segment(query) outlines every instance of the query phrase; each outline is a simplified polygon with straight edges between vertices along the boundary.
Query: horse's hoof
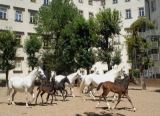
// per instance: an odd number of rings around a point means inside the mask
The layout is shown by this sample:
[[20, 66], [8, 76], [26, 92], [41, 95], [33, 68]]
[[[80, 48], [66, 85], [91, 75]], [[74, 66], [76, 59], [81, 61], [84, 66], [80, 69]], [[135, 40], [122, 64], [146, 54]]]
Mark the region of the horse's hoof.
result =
[[30, 106], [26, 106], [26, 108], [33, 108]]
[[31, 104], [31, 101], [29, 101], [28, 104]]
[[133, 112], [137, 111], [136, 110], [136, 108], [133, 108]]
[[15, 105], [15, 103], [13, 102], [10, 104]]
[[110, 109], [115, 109], [115, 106], [114, 106]]

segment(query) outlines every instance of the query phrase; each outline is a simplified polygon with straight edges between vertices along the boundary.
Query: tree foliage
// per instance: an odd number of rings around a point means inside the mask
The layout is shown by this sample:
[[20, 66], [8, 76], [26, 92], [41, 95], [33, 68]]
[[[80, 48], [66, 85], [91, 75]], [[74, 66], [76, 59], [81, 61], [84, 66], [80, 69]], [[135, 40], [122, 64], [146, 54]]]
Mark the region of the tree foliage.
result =
[[28, 56], [27, 58], [28, 62], [28, 64], [31, 68], [32, 66], [32, 71], [34, 68], [38, 63], [38, 59], [36, 55], [36, 53], [38, 53], [42, 45], [42, 43], [40, 39], [37, 37], [39, 36], [33, 35], [29, 38], [31, 39], [26, 39], [26, 40], [24, 44], [24, 48]]
[[7, 30], [5, 31], [1, 31], [0, 34], [0, 60], [1, 58], [0, 63], [0, 69], [4, 71], [5, 71], [6, 75], [6, 80], [8, 86], [8, 76], [9, 70], [13, 69], [15, 66], [15, 61], [17, 46], [16, 39], [13, 32]]
[[[74, 71], [80, 66], [87, 67], [89, 66], [93, 63], [89, 63], [90, 57], [90, 55], [88, 55], [90, 47], [95, 43], [94, 41], [95, 37], [91, 36], [94, 30], [93, 26], [91, 25], [94, 25], [94, 21], [87, 22], [84, 18], [80, 15], [78, 10], [72, 2], [71, 0], [54, 0], [47, 6], [43, 6], [41, 7], [37, 17], [38, 19], [37, 27], [36, 29], [39, 34], [43, 35], [43, 40], [46, 39], [44, 40], [50, 41], [52, 47], [51, 48], [52, 53], [45, 53], [43, 61], [47, 61], [46, 59], [51, 57], [52, 55], [52, 63], [46, 65], [49, 67], [54, 70], [59, 74], [66, 74], [70, 73]], [[84, 61], [82, 66], [82, 60], [86, 60]]]
[[113, 50], [113, 44], [112, 46], [109, 42], [109, 39], [113, 39], [115, 36], [116, 35], [120, 34], [121, 27], [120, 22], [121, 24], [121, 16], [119, 12], [120, 11], [115, 10], [111, 10], [110, 8], [108, 9], [104, 9], [99, 12], [96, 17], [97, 18], [98, 32], [99, 38], [98, 42], [98, 46], [102, 48], [101, 49], [99, 55], [101, 57], [99, 57], [102, 61], [107, 62], [109, 70], [110, 69], [111, 69], [110, 63], [112, 58], [111, 54]]
[[[148, 55], [149, 42], [138, 33], [140, 32], [144, 32], [149, 29], [153, 29], [154, 27], [152, 22], [146, 18], [145, 17], [141, 17], [136, 20], [136, 21], [131, 24], [130, 29], [129, 29], [132, 34], [130, 34], [132, 35], [126, 38], [126, 42], [128, 46], [128, 51], [129, 57], [132, 63], [132, 74], [134, 75], [135, 71], [138, 75], [137, 71], [139, 71], [142, 75], [144, 69], [148, 69], [151, 64], [152, 64], [150, 59]], [[146, 87], [145, 80], [143, 76], [141, 76], [141, 83], [142, 89], [146, 89]]]

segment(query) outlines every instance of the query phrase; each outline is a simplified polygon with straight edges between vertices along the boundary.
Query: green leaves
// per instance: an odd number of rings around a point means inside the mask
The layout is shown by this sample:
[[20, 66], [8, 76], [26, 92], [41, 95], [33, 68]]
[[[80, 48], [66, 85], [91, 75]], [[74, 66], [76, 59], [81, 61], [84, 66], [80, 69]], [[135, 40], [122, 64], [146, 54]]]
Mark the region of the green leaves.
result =
[[12, 69], [14, 67], [11, 65], [15, 65], [11, 62], [15, 60], [15, 58], [17, 47], [16, 40], [13, 33], [7, 30], [8, 31], [4, 31], [0, 32], [0, 49], [1, 55], [0, 53], [1, 61], [0, 67], [2, 70], [6, 70], [4, 71]]
[[143, 32], [147, 30], [147, 29], [151, 29], [154, 28], [153, 23], [151, 21], [144, 17], [141, 17], [136, 20], [136, 21], [132, 23], [129, 30], [132, 34], [131, 36], [127, 37], [126, 38], [126, 42], [128, 46], [128, 50], [129, 58], [132, 62], [132, 68], [140, 68], [144, 65], [149, 66], [151, 61], [150, 60], [148, 57], [149, 57], [147, 52], [148, 52], [147, 49], [148, 49], [150, 44], [149, 43], [146, 39], [141, 37], [138, 33], [139, 32]]
[[15, 63], [14, 63], [16, 55], [17, 45], [16, 39], [14, 35], [11, 31], [7, 30], [5, 31], [1, 31], [0, 34], [0, 69], [4, 71], [5, 71], [6, 75], [6, 82], [8, 86], [8, 78], [9, 70], [13, 69], [15, 67]]
[[33, 35], [29, 38], [31, 39], [27, 39], [24, 44], [24, 48], [28, 56], [27, 61], [28, 59], [28, 65], [32, 67], [32, 69], [37, 65], [38, 61], [38, 59], [35, 54], [36, 54], [37, 51], [38, 53], [42, 45], [42, 43], [39, 37], [38, 39], [38, 36], [34, 35]]

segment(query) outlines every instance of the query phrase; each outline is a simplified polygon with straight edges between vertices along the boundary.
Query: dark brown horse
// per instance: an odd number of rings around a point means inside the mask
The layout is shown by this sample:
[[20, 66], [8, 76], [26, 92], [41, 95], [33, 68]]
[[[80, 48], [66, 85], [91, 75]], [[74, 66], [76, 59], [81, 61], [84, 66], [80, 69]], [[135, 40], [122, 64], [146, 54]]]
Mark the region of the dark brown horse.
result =
[[133, 105], [133, 104], [129, 96], [128, 95], [128, 87], [130, 82], [132, 82], [136, 84], [135, 80], [133, 80], [135, 79], [131, 77], [127, 75], [127, 77], [125, 74], [125, 78], [121, 80], [122, 81], [117, 83], [109, 82], [110, 81], [103, 82], [98, 85], [97, 90], [101, 89], [99, 88], [102, 87], [103, 91], [104, 92], [100, 95], [99, 100], [99, 104], [98, 102], [97, 107], [100, 103], [102, 96], [107, 103], [107, 105], [109, 109], [111, 108], [107, 100], [106, 101], [106, 97], [110, 91], [118, 94], [118, 100], [116, 104], [113, 108], [113, 109], [116, 108], [116, 107], [119, 103], [121, 99], [122, 96], [126, 96], [126, 97], [131, 104], [134, 112], [136, 109]]
[[51, 105], [53, 101], [53, 96], [55, 96], [55, 93], [59, 90], [61, 92], [63, 99], [64, 102], [67, 95], [67, 91], [65, 89], [65, 83], [71, 84], [70, 83], [67, 77], [66, 77], [60, 81], [59, 83], [55, 81], [55, 78], [52, 78], [52, 81], [44, 84], [42, 84], [37, 88], [38, 92], [36, 98], [35, 104], [37, 104], [37, 99], [40, 93], [42, 102], [43, 105], [43, 95], [44, 93], [48, 93], [47, 99], [46, 102], [46, 104], [50, 95], [52, 96]]

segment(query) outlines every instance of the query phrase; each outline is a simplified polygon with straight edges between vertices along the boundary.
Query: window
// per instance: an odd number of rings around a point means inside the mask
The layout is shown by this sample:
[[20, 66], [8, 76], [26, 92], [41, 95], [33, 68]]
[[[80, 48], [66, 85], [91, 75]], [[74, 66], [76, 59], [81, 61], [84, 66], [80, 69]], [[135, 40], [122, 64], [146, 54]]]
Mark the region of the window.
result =
[[15, 21], [20, 22], [24, 21], [22, 19], [22, 11], [18, 10], [16, 10], [15, 13]]
[[101, 4], [103, 7], [106, 3], [106, 1], [105, 0], [101, 0]]
[[77, 0], [80, 2], [78, 3], [83, 3], [83, 0]]
[[118, 2], [118, 0], [113, 0], [113, 4], [117, 4]]
[[36, 24], [36, 19], [35, 18], [36, 12], [30, 12], [30, 18], [29, 23], [34, 24]]
[[37, 1], [35, 0], [30, 0], [30, 1], [35, 3]]
[[130, 0], [125, 0], [125, 2], [130, 2]]
[[83, 15], [83, 11], [81, 10], [79, 10], [80, 15]]
[[91, 12], [89, 12], [89, 18], [94, 17], [93, 13]]
[[49, 4], [49, 0], [44, 0], [44, 5], [48, 5]]
[[88, 4], [91, 5], [93, 5], [93, 1], [92, 0], [88, 0]]
[[132, 18], [131, 15], [131, 10], [130, 9], [126, 9], [126, 19], [131, 19]]
[[0, 8], [0, 19], [5, 19], [3, 20], [7, 19], [7, 9], [5, 8]]
[[152, 1], [151, 2], [151, 10], [152, 12], [156, 11], [156, 1], [154, 0]]
[[139, 9], [139, 16], [144, 16], [145, 15], [144, 12], [144, 8], [142, 7], [140, 8]]

